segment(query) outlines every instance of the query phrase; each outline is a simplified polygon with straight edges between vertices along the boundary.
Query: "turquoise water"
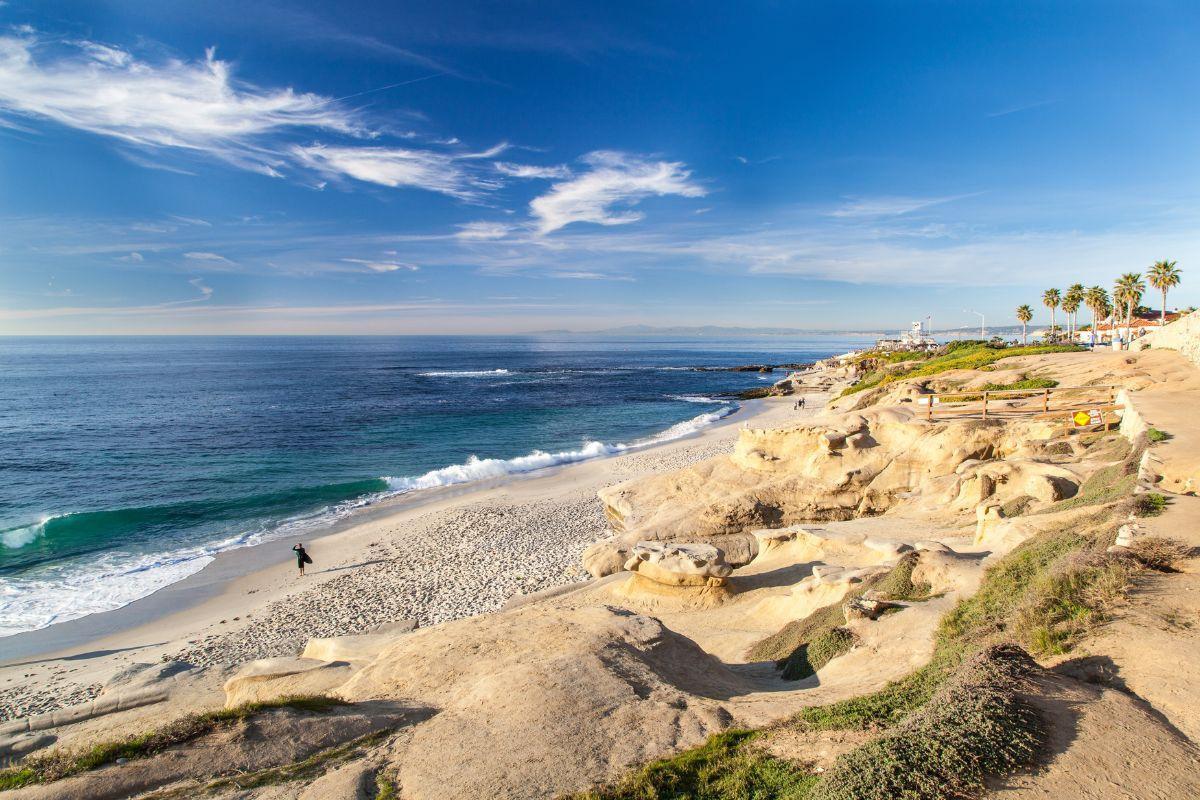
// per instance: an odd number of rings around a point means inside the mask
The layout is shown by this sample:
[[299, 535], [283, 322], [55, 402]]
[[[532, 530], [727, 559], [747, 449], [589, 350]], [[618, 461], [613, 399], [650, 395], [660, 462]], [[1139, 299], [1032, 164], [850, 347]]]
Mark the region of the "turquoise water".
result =
[[847, 339], [604, 339], [564, 336], [511, 338], [417, 337], [0, 338], [0, 627], [2, 636], [118, 607], [199, 570], [220, 551], [281, 537], [293, 538], [321, 530], [382, 497], [477, 479], [516, 474], [621, 451], [694, 432], [737, 409], [729, 393], [764, 384], [771, 376], [693, 369], [751, 363], [807, 362], [862, 343]]

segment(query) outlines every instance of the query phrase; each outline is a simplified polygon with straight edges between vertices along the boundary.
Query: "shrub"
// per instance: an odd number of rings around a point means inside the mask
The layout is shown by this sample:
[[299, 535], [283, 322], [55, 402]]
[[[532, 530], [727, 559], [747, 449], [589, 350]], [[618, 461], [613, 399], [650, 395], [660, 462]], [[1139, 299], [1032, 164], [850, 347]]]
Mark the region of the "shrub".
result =
[[1139, 516], [1148, 517], [1161, 515], [1166, 509], [1168, 505], [1168, 501], [1166, 497], [1159, 493], [1150, 492], [1145, 494], [1137, 495], [1134, 499], [1134, 513]]
[[1178, 563], [1194, 555], [1193, 549], [1179, 541], [1163, 537], [1149, 536], [1136, 539], [1131, 543], [1129, 549], [1133, 557], [1144, 567], [1161, 572], [1174, 572]]
[[1146, 433], [1148, 441], [1152, 443], [1157, 443], [1165, 441], [1171, 438], [1170, 434], [1154, 427], [1149, 427]]
[[817, 779], [798, 766], [764, 752], [751, 744], [759, 733], [745, 730], [730, 730], [710, 737], [704, 745], [652, 763], [612, 785], [574, 796], [575, 800], [762, 800], [801, 800]]
[[985, 777], [1007, 773], [1031, 762], [1045, 740], [1045, 725], [1036, 710], [1017, 693], [1039, 667], [1020, 648], [1008, 645], [990, 647], [962, 665], [921, 710], [876, 739], [841, 756], [809, 795], [814, 800], [890, 800], [894, 798], [920, 798], [924, 800], [953, 800], [983, 792]]

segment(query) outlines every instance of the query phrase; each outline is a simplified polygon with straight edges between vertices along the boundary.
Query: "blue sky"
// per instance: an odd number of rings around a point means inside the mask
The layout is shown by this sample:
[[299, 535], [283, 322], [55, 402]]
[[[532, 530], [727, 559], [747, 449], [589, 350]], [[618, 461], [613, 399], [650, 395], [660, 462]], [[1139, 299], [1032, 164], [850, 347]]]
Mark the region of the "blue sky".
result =
[[1009, 325], [1017, 303], [1037, 304], [1044, 287], [1101, 283], [1162, 258], [1177, 259], [1185, 276], [1169, 305], [1200, 304], [1198, 168], [1200, 6], [1194, 3], [778, 2], [226, 2], [0, 0], [0, 333], [503, 333], [555, 328], [586, 330], [626, 324], [779, 326], [846, 329], [897, 327], [930, 314], [938, 327], [974, 325], [968, 307]]

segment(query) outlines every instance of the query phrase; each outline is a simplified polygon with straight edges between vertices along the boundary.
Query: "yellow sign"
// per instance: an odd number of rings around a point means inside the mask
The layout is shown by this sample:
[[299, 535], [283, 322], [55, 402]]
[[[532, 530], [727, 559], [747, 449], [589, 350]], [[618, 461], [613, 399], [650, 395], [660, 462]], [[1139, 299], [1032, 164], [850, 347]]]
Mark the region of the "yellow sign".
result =
[[1087, 411], [1079, 411], [1074, 414], [1072, 418], [1074, 423], [1077, 427], [1081, 427], [1091, 425], [1102, 424], [1103, 418], [1099, 409]]

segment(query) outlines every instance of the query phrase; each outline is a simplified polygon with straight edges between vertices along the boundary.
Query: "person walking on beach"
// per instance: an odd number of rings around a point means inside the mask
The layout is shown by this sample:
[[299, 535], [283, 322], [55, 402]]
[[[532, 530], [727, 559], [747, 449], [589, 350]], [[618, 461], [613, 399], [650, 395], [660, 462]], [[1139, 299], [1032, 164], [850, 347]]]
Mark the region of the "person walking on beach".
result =
[[305, 574], [305, 565], [313, 563], [311, 558], [307, 553], [302, 543], [298, 543], [291, 549], [296, 553], [297, 563], [299, 569], [299, 573], [302, 578]]

